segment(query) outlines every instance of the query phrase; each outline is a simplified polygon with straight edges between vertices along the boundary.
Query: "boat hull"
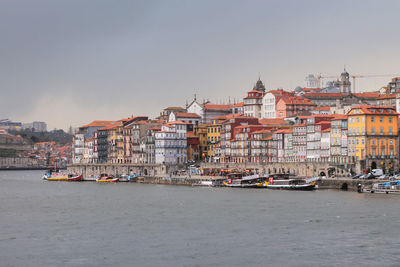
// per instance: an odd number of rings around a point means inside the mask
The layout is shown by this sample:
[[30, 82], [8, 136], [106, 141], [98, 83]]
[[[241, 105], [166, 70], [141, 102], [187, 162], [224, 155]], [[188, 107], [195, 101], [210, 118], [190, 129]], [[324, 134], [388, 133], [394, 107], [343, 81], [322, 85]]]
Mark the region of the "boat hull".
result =
[[73, 182], [82, 181], [82, 175], [78, 176], [76, 176], [70, 177], [66, 176], [54, 177], [45, 177], [42, 179], [49, 181], [64, 181]]
[[118, 178], [106, 179], [100, 179], [102, 178], [98, 179], [97, 178], [96, 182], [105, 183], [114, 183], [119, 181], [119, 180]]
[[307, 185], [267, 185], [266, 187], [267, 189], [282, 190], [290, 190], [307, 191], [311, 191], [315, 189], [315, 184], [311, 184]]

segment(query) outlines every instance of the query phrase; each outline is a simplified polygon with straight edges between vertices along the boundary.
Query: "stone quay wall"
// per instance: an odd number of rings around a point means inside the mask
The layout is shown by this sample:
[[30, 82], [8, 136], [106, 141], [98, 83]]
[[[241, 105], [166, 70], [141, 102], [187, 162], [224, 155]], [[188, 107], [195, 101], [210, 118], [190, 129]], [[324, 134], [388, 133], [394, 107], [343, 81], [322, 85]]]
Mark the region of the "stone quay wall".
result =
[[151, 177], [164, 176], [168, 172], [170, 168], [166, 166], [158, 164], [75, 164], [67, 166], [67, 172], [75, 174], [83, 175], [84, 178], [91, 177], [96, 177], [102, 174], [117, 176], [124, 175], [135, 174], [138, 176], [147, 176]]
[[298, 176], [303, 177], [328, 176], [328, 170], [330, 166], [328, 162], [297, 162], [295, 163], [267, 163], [263, 164], [243, 163], [201, 163], [201, 167], [211, 169], [215, 168], [222, 169], [237, 169], [241, 170], [248, 169], [256, 170], [259, 174], [265, 173], [265, 174], [288, 173]]

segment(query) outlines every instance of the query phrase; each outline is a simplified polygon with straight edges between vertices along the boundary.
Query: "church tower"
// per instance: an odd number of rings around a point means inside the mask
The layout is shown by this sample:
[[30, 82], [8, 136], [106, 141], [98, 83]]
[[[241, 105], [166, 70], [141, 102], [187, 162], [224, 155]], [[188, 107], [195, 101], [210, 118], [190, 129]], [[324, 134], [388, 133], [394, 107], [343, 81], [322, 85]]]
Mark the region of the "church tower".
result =
[[351, 85], [349, 73], [344, 68], [344, 72], [341, 73], [339, 84], [340, 90], [340, 92], [346, 94], [350, 94], [351, 92]]
[[266, 90], [266, 89], [263, 83], [260, 78], [259, 78], [257, 82], [256, 81], [256, 85], [253, 88], [253, 90], [259, 91], [261, 92], [265, 92]]

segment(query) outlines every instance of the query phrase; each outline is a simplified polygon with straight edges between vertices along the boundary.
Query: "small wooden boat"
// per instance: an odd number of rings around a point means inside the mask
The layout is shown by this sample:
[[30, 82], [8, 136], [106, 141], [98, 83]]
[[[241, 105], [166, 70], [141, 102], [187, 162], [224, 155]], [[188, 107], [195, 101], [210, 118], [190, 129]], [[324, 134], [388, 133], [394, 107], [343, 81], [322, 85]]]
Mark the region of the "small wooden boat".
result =
[[111, 183], [118, 182], [119, 180], [119, 178], [116, 178], [112, 176], [103, 176], [99, 177], [97, 180], [96, 178], [96, 182]]
[[82, 181], [82, 175], [68, 175], [61, 173], [54, 173], [48, 174], [50, 173], [43, 175], [43, 179], [49, 181]]

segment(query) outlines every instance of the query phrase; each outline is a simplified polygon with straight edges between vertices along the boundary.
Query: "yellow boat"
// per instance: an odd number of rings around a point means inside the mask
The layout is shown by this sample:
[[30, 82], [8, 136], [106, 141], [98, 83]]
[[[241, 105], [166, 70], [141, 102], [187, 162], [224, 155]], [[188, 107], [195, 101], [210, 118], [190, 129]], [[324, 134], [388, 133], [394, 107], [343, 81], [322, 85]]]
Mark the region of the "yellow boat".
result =
[[96, 178], [96, 182], [102, 182], [109, 183], [118, 182], [119, 180], [119, 178], [115, 178], [111, 176], [105, 176], [101, 177], [97, 179]]

